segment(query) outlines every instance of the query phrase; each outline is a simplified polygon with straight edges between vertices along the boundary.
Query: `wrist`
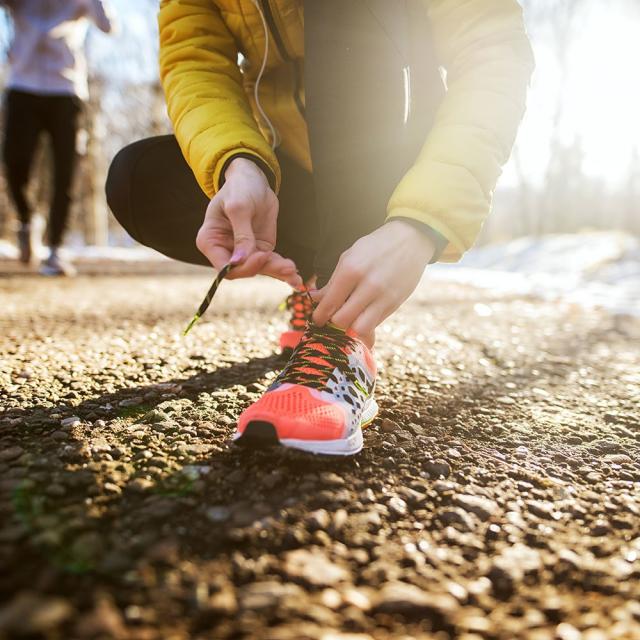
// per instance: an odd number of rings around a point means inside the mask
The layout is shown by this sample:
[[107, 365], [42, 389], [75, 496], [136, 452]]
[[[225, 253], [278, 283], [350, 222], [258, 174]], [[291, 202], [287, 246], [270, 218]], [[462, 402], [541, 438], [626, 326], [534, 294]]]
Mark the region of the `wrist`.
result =
[[242, 157], [234, 157], [225, 169], [224, 176], [226, 181], [227, 180], [239, 175], [249, 175], [254, 177], [258, 175], [262, 177], [266, 182], [266, 177], [264, 173], [256, 163], [249, 159]]
[[431, 235], [426, 233], [415, 225], [411, 221], [403, 219], [392, 219], [387, 221], [386, 225], [398, 230], [403, 240], [403, 243], [409, 242], [411, 246], [423, 257], [427, 263], [431, 262], [437, 250], [437, 246], [435, 240]]

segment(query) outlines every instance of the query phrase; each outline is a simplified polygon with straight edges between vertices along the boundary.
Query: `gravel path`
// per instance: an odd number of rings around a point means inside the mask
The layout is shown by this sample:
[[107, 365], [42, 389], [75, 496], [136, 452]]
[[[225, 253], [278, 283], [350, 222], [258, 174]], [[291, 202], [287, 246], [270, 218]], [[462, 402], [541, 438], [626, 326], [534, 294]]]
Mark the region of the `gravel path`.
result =
[[179, 335], [209, 284], [207, 274], [88, 278], [54, 282], [19, 276], [0, 280], [0, 638], [24, 637], [171, 640], [210, 638], [277, 640], [462, 639], [601, 640], [640, 639], [640, 321], [549, 303], [427, 281], [402, 312], [384, 325], [379, 341], [381, 415], [366, 433], [363, 454], [346, 461], [309, 458], [283, 451], [245, 452], [227, 443], [239, 411], [258, 397], [280, 366], [273, 350], [285, 321], [276, 308], [285, 290], [268, 281], [225, 284], [209, 316], [185, 339]]

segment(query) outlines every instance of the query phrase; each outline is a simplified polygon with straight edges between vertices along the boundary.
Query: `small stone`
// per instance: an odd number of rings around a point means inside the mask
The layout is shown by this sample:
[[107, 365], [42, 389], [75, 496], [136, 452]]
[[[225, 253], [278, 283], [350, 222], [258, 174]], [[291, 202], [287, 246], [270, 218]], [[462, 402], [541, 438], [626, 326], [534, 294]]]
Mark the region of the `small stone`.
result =
[[515, 586], [518, 578], [504, 566], [500, 564], [494, 563], [491, 567], [487, 575], [492, 584], [493, 590], [496, 596], [499, 598], [507, 599], [511, 597], [515, 591]]
[[342, 598], [340, 593], [334, 589], [328, 588], [329, 589], [324, 589], [320, 595], [320, 600], [323, 605], [328, 608], [334, 610], [338, 609], [342, 603]]
[[459, 607], [458, 602], [451, 595], [426, 592], [416, 586], [400, 582], [389, 582], [384, 585], [378, 595], [374, 610], [381, 613], [398, 614], [414, 618], [433, 617], [447, 618]]
[[393, 496], [393, 497], [389, 499], [387, 505], [391, 513], [397, 517], [401, 517], [407, 514], [407, 506], [406, 502], [397, 496]]
[[230, 617], [236, 613], [238, 609], [238, 602], [234, 591], [231, 586], [227, 586], [211, 596], [206, 603], [205, 608], [210, 611], [218, 615]]
[[319, 475], [319, 482], [326, 487], [339, 487], [344, 486], [345, 482], [343, 478], [335, 473], [331, 472], [326, 472]]
[[138, 492], [142, 492], [146, 491], [154, 486], [154, 482], [148, 479], [144, 478], [136, 478], [128, 483], [128, 487], [133, 490]]
[[81, 424], [81, 419], [77, 416], [70, 416], [60, 421], [60, 425], [65, 428], [71, 428]]
[[313, 586], [324, 587], [335, 586], [338, 582], [349, 580], [349, 572], [344, 568], [333, 563], [319, 550], [311, 551], [304, 549], [297, 549], [286, 554], [284, 561], [284, 571], [291, 578], [301, 580]]
[[563, 622], [558, 625], [555, 632], [557, 640], [582, 640], [583, 637], [581, 632], [575, 627], [569, 623]]
[[46, 634], [70, 618], [73, 613], [73, 609], [68, 601], [62, 598], [42, 596], [29, 592], [21, 592], [13, 598], [10, 602], [0, 609], [0, 633], [24, 635]]
[[397, 427], [396, 423], [391, 420], [385, 417], [380, 424], [380, 430], [384, 433], [391, 433], [396, 431]]
[[212, 522], [216, 523], [220, 523], [225, 522], [229, 520], [231, 516], [231, 511], [228, 507], [221, 505], [211, 507], [206, 510], [206, 517]]
[[82, 637], [93, 638], [98, 636], [112, 638], [115, 640], [125, 637], [127, 632], [122, 615], [111, 599], [107, 597], [101, 597], [91, 612], [82, 617], [76, 626], [76, 634]]
[[330, 516], [328, 512], [324, 509], [320, 509], [309, 514], [309, 515], [306, 519], [306, 524], [308, 529], [312, 531], [323, 530], [327, 530], [331, 522]]
[[610, 463], [623, 465], [624, 464], [633, 464], [633, 459], [629, 456], [625, 454], [610, 454], [605, 456], [604, 460]]
[[119, 495], [122, 493], [122, 489], [117, 485], [114, 483], [108, 482], [103, 485], [103, 487], [104, 491], [111, 494], [115, 495]]
[[439, 514], [440, 519], [445, 526], [448, 526], [454, 524], [464, 531], [470, 531], [474, 529], [477, 521], [475, 523], [472, 516], [464, 510], [459, 508], [455, 508], [451, 509], [448, 509]]
[[6, 449], [0, 450], [0, 462], [8, 462], [17, 458], [21, 456], [25, 452], [22, 448], [18, 446], [14, 446]]
[[427, 461], [424, 465], [424, 470], [428, 473], [431, 478], [436, 479], [442, 476], [442, 477], [447, 478], [451, 473], [451, 469], [450, 465], [446, 461], [438, 459], [433, 461]]
[[607, 535], [611, 531], [611, 527], [608, 521], [603, 519], [597, 519], [589, 530], [592, 536], [598, 537]]
[[305, 594], [303, 590], [297, 585], [290, 583], [283, 584], [272, 580], [259, 582], [251, 583], [241, 589], [239, 596], [240, 605], [243, 610], [255, 613], [259, 613], [277, 608], [281, 602], [295, 602], [304, 598]]
[[136, 396], [136, 397], [125, 399], [119, 402], [119, 406], [124, 408], [138, 406], [142, 404], [144, 400], [141, 396]]
[[367, 594], [360, 589], [354, 588], [347, 588], [342, 594], [342, 598], [345, 604], [349, 605], [366, 612], [370, 610], [372, 606], [371, 600]]
[[154, 424], [170, 420], [169, 417], [165, 412], [157, 409], [153, 409], [145, 414], [140, 418], [139, 422], [149, 424]]
[[454, 503], [465, 510], [475, 514], [483, 521], [487, 520], [498, 513], [500, 509], [497, 503], [489, 499], [478, 496], [463, 494], [459, 494], [454, 497]]
[[560, 514], [555, 511], [552, 503], [544, 501], [528, 500], [525, 503], [529, 512], [538, 517], [544, 519], [559, 519]]

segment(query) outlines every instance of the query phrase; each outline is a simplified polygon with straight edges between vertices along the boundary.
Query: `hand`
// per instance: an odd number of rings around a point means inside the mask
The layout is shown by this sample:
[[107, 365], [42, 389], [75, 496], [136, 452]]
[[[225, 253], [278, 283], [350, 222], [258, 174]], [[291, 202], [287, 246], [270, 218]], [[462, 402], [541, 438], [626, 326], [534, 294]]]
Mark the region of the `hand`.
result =
[[314, 300], [319, 301], [313, 316], [314, 322], [321, 326], [330, 320], [336, 325], [344, 329], [352, 328], [371, 347], [375, 340], [375, 329], [381, 322], [395, 311], [413, 292], [435, 251], [435, 246], [432, 240], [408, 223], [400, 220], [392, 220], [368, 235], [358, 240], [341, 257], [328, 284], [319, 291], [312, 293]]
[[286, 259], [273, 251], [276, 241], [278, 200], [261, 169], [253, 161], [243, 158], [235, 158], [225, 172], [225, 183], [208, 205], [203, 223], [197, 235], [196, 245], [218, 271], [230, 261], [237, 265], [229, 274], [230, 279], [246, 277], [263, 274], [285, 281], [295, 287], [303, 284], [292, 260]]

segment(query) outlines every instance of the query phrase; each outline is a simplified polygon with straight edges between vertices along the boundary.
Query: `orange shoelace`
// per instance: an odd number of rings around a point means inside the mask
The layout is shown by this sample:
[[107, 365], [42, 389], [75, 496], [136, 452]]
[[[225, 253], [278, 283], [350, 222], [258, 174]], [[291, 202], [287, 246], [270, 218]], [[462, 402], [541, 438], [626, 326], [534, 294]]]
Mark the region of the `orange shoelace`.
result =
[[292, 313], [290, 321], [290, 325], [293, 330], [302, 331], [306, 329], [307, 324], [311, 317], [313, 310], [313, 303], [306, 289], [302, 291], [293, 291], [287, 298], [284, 303], [284, 307]]

